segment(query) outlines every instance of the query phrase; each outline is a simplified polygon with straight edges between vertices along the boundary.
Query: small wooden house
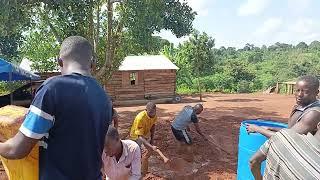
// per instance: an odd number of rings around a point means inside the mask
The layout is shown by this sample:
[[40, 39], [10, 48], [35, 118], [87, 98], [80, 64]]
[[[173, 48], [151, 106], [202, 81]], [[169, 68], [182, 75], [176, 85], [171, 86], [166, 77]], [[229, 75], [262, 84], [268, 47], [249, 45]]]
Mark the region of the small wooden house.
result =
[[[150, 55], [146, 56], [127, 56], [122, 63], [118, 71], [114, 72], [111, 79], [109, 81], [105, 86], [108, 93], [117, 104], [122, 104], [116, 102], [122, 102], [126, 101], [132, 104], [145, 102], [147, 100], [157, 100], [155, 99], [172, 100], [176, 97], [176, 72], [179, 68], [174, 64], [166, 57], [162, 55]], [[179, 100], [179, 97], [176, 98]]]

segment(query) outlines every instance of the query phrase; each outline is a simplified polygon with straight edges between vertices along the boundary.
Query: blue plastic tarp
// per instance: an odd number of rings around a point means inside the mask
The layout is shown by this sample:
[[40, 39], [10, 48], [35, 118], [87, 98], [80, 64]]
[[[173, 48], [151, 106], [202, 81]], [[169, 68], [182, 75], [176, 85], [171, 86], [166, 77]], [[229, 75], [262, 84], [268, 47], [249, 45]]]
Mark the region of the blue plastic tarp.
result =
[[0, 81], [8, 81], [27, 80], [36, 80], [40, 79], [40, 76], [37, 75], [21, 68], [5, 60], [0, 58]]

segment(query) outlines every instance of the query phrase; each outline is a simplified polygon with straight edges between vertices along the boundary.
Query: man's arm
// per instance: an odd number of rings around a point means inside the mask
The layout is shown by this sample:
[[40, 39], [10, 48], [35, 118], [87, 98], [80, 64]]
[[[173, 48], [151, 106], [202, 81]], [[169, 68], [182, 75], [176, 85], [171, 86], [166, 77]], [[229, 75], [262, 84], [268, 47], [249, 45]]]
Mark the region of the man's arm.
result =
[[256, 132], [261, 134], [267, 137], [268, 138], [269, 138], [277, 132], [270, 130], [269, 130], [265, 128], [252, 124], [247, 124], [246, 127], [248, 133], [254, 133]]
[[154, 145], [152, 144], [154, 144], [154, 140], [155, 128], [155, 124], [151, 127], [150, 132], [150, 144]]
[[133, 160], [131, 164], [131, 174], [129, 178], [129, 180], [140, 180], [141, 178], [141, 152], [139, 147], [137, 147], [134, 153]]
[[143, 144], [147, 146], [147, 148], [151, 149], [155, 151], [157, 150], [157, 147], [149, 143], [146, 139], [141, 136], [138, 137], [138, 138]]
[[258, 150], [252, 157], [250, 160], [250, 168], [253, 175], [255, 179], [256, 180], [262, 180], [261, 169], [261, 163], [266, 159], [266, 155], [263, 154], [261, 150]]
[[284, 128], [278, 127], [271, 127], [261, 126], [264, 128], [271, 131], [277, 132], [281, 130], [282, 129]]
[[316, 130], [317, 125], [320, 121], [320, 112], [318, 111], [313, 110], [311, 111], [310, 111], [302, 117], [300, 121], [295, 124], [291, 129], [292, 129], [296, 132], [300, 134], [307, 134], [309, 132], [314, 132], [312, 131]]
[[0, 143], [0, 155], [8, 159], [19, 159], [23, 158], [29, 154], [38, 141], [37, 139], [33, 139], [26, 136], [20, 132], [18, 132], [14, 137], [10, 139], [3, 143]]
[[186, 131], [191, 131], [190, 127], [189, 126], [188, 124], [186, 128], [188, 130]]
[[[192, 113], [191, 118], [191, 123], [192, 121], [198, 134], [201, 135], [204, 140], [208, 140], [202, 132], [201, 133], [200, 127], [198, 123], [199, 121], [197, 115], [194, 113]], [[188, 126], [187, 127], [188, 129]]]
[[264, 143], [260, 148], [251, 158], [249, 162], [250, 164], [251, 171], [256, 180], [262, 180], [261, 169], [261, 164], [266, 158], [269, 151], [270, 146], [273, 141], [273, 136]]
[[201, 132], [200, 128], [198, 123], [194, 123], [195, 128], [199, 135], [201, 135], [204, 140], [207, 140], [206, 136]]
[[0, 155], [8, 159], [20, 159], [26, 156], [30, 153], [32, 149], [39, 140], [40, 139], [47, 134], [52, 127], [54, 123], [54, 103], [50, 94], [47, 87], [41, 86], [38, 91], [21, 126], [18, 133], [14, 137], [3, 143], [0, 143]]

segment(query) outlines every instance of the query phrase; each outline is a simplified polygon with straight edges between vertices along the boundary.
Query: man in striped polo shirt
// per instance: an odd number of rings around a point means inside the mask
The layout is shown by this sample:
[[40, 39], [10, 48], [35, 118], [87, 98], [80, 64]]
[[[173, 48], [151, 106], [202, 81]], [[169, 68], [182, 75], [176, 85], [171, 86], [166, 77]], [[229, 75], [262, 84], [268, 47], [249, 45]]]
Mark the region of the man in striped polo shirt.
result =
[[251, 170], [256, 180], [262, 180], [261, 169], [261, 164], [266, 158], [266, 168], [263, 177], [264, 180], [276, 180], [280, 179], [287, 180], [320, 180], [320, 123], [317, 123], [317, 129], [315, 136], [310, 133], [306, 135], [297, 133], [291, 129], [284, 129], [278, 132], [268, 140], [261, 147], [259, 151], [251, 158], [250, 163]]

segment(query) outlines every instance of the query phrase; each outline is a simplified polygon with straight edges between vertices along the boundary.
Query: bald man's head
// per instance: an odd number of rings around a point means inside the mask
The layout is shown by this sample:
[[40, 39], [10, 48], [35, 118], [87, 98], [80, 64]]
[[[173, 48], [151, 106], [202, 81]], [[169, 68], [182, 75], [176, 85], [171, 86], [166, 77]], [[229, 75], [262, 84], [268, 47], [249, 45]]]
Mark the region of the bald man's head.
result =
[[93, 57], [92, 47], [89, 41], [83, 37], [79, 36], [71, 36], [67, 38], [62, 42], [62, 43], [60, 51], [60, 57], [62, 60], [62, 62], [69, 63], [75, 63], [79, 64], [82, 68], [86, 68], [90, 67], [91, 63], [92, 55]]
[[194, 107], [194, 111], [195, 109], [196, 114], [200, 114], [203, 110], [203, 105], [201, 104], [196, 104]]

